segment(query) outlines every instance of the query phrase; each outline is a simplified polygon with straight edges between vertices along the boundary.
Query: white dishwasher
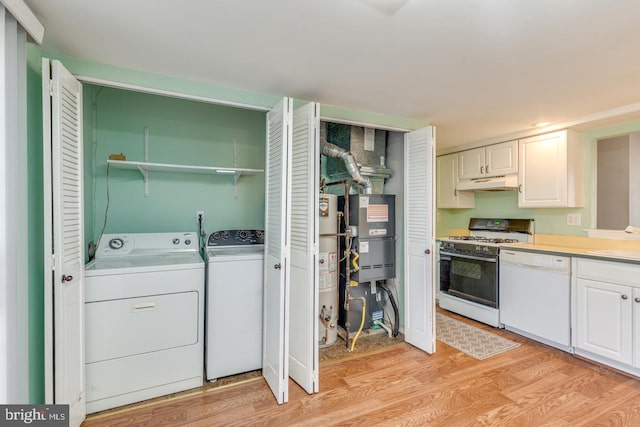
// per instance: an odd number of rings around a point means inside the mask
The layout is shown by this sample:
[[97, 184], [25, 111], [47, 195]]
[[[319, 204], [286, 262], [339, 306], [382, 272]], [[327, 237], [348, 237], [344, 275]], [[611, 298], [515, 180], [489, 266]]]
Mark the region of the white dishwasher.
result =
[[505, 248], [500, 250], [499, 265], [500, 322], [506, 329], [535, 340], [568, 352], [574, 353], [571, 345], [570, 294], [570, 257], [520, 251]]

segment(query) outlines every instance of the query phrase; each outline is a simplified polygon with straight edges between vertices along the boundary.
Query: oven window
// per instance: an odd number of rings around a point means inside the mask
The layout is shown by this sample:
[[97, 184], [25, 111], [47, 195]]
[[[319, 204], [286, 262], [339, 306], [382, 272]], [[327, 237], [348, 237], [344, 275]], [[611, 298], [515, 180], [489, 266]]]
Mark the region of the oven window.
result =
[[498, 299], [497, 262], [493, 262], [482, 260], [473, 260], [451, 256], [449, 283], [449, 293], [456, 296], [485, 305], [498, 308]]
[[482, 264], [475, 262], [457, 261], [453, 264], [452, 273], [456, 275], [476, 280], [480, 280], [482, 276]]

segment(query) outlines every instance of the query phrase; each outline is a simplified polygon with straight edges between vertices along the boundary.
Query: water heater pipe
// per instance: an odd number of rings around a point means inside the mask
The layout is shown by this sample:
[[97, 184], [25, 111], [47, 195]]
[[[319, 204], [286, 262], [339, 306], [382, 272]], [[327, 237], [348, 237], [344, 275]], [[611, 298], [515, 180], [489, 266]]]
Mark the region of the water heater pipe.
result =
[[372, 191], [370, 179], [362, 176], [353, 155], [348, 151], [334, 144], [326, 142], [321, 142], [321, 153], [326, 156], [336, 158], [340, 158], [344, 163], [354, 182], [364, 187], [365, 194], [371, 194]]

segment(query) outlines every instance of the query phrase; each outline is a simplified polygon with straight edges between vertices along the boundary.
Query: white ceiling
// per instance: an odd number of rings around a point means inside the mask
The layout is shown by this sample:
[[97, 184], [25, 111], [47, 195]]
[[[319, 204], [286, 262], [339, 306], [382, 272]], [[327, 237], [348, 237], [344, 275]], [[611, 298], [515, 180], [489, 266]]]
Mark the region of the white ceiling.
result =
[[634, 0], [254, 0], [108, 0], [24, 0], [45, 26], [45, 50], [106, 64], [197, 80], [263, 93], [286, 96], [431, 123], [437, 127], [438, 147], [458, 146], [530, 129], [535, 122], [565, 123], [610, 110], [640, 103], [640, 1]]

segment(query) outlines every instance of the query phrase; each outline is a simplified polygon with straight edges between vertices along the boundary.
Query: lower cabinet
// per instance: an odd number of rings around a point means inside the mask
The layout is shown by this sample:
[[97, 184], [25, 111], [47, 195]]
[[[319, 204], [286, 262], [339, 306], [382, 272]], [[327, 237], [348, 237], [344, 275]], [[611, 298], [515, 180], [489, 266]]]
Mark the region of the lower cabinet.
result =
[[633, 333], [633, 367], [640, 369], [640, 288], [634, 288], [633, 293], [634, 320]]
[[631, 373], [640, 375], [640, 301], [640, 266], [627, 263], [601, 261], [575, 258], [574, 273], [575, 296], [574, 305], [574, 337], [575, 353], [580, 355]]
[[574, 346], [625, 364], [632, 364], [632, 324], [631, 287], [583, 279], [577, 279], [576, 342]]

